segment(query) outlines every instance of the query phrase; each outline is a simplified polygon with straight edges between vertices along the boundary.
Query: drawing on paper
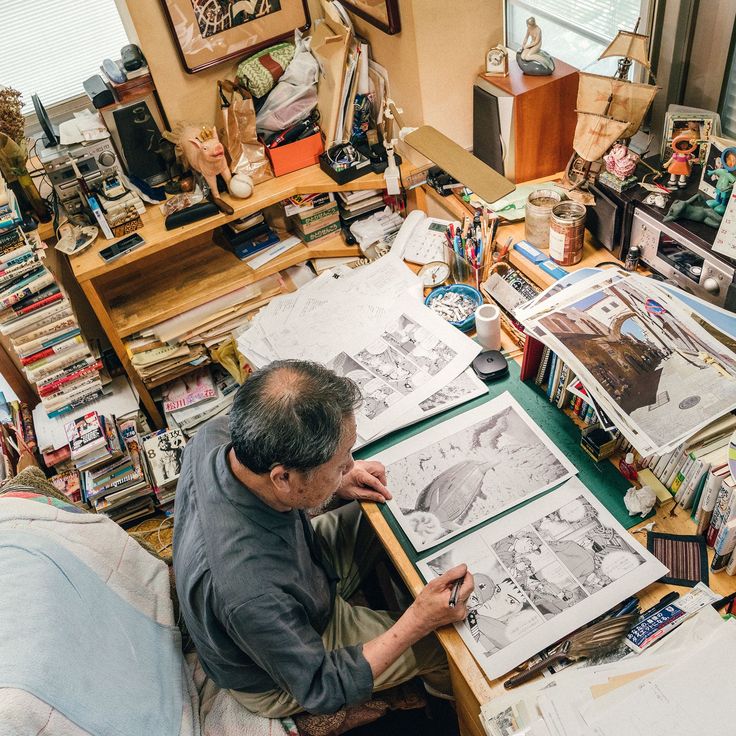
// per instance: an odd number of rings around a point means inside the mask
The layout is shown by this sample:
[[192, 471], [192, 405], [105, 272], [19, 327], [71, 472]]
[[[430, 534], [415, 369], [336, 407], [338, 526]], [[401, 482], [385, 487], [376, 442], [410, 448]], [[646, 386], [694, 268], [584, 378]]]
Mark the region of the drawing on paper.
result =
[[468, 371], [465, 371], [446, 386], [433, 394], [418, 405], [423, 414], [428, 414], [447, 406], [459, 404], [464, 401], [486, 392], [485, 387], [481, 385], [482, 391], [478, 391], [478, 381], [474, 380], [473, 375], [468, 375]]
[[384, 340], [408, 358], [421, 369], [426, 371], [430, 375], [435, 375], [453, 360], [456, 355], [455, 351], [429, 330], [423, 327], [407, 316], [402, 314], [396, 321], [382, 336]]
[[642, 547], [626, 540], [626, 532], [577, 479], [573, 477], [557, 490], [471, 533], [417, 563], [427, 581], [464, 562], [474, 577], [475, 588], [468, 602], [468, 617], [455, 626], [489, 678], [498, 677], [594, 618], [663, 575], [667, 569]]
[[682, 319], [682, 315], [672, 313], [666, 304], [652, 298], [637, 284], [623, 280], [586, 296], [564, 308], [541, 317], [538, 323], [584, 366], [612, 400], [641, 430], [664, 445], [671, 439], [699, 426], [720, 412], [721, 406], [736, 404], [736, 356], [716, 338], [697, 325]]
[[418, 550], [473, 526], [569, 478], [576, 471], [508, 393], [486, 404], [402, 443], [378, 458], [386, 462], [388, 479], [393, 495], [390, 508]]
[[363, 402], [357, 413], [369, 420], [374, 419], [385, 411], [390, 406], [402, 398], [401, 394], [382, 381], [348, 355], [342, 351], [327, 366], [339, 375], [353, 380], [357, 385], [363, 398]]
[[383, 339], [378, 339], [357, 353], [355, 357], [358, 362], [365, 366], [373, 373], [379, 377], [395, 390], [402, 394], [407, 394], [412, 392], [426, 380], [430, 377], [425, 371], [421, 371], [403, 355], [391, 347]]

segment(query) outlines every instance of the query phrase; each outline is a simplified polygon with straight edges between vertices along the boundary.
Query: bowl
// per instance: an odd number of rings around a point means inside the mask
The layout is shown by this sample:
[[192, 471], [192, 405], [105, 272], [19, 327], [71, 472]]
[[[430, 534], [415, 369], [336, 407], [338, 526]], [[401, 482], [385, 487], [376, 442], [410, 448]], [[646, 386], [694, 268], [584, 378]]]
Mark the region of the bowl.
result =
[[445, 320], [450, 324], [465, 332], [471, 331], [475, 326], [475, 311], [483, 302], [483, 297], [479, 290], [469, 285], [463, 284], [456, 284], [448, 286], [442, 286], [435, 289], [425, 298], [425, 305], [430, 306], [434, 300], [441, 297], [450, 292], [459, 294], [473, 301], [473, 310], [469, 316], [460, 321]]

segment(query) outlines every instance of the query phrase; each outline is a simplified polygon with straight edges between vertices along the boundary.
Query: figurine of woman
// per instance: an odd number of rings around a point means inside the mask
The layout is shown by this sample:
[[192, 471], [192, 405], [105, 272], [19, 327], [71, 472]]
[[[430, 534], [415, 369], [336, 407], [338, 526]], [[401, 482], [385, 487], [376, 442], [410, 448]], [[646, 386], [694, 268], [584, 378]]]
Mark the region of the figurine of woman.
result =
[[686, 187], [688, 179], [691, 173], [693, 159], [698, 158], [694, 152], [698, 149], [698, 142], [693, 139], [691, 135], [685, 133], [677, 136], [673, 139], [671, 144], [672, 150], [672, 155], [662, 166], [669, 172], [668, 188], [673, 188], [676, 186], [680, 188]]
[[555, 66], [554, 61], [550, 55], [542, 50], [542, 29], [537, 25], [534, 16], [526, 20], [527, 28], [526, 33], [517, 54], [517, 61], [524, 74], [540, 76], [553, 74]]
[[710, 179], [715, 182], [715, 198], [711, 200], [707, 200], [706, 204], [719, 214], [724, 215], [730, 195], [736, 180], [734, 173], [736, 169], [736, 149], [732, 148], [728, 148], [723, 153], [720, 158], [716, 160], [714, 168], [706, 171]]

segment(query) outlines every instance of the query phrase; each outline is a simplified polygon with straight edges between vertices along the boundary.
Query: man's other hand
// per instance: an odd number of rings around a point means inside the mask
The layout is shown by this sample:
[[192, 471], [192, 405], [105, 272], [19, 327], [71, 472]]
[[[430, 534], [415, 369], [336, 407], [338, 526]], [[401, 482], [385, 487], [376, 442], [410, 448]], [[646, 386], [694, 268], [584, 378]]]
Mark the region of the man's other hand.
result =
[[382, 463], [375, 461], [363, 461], [357, 460], [350, 471], [343, 476], [341, 484], [337, 492], [337, 497], [348, 500], [383, 502], [393, 497], [386, 486], [386, 477], [385, 468]]

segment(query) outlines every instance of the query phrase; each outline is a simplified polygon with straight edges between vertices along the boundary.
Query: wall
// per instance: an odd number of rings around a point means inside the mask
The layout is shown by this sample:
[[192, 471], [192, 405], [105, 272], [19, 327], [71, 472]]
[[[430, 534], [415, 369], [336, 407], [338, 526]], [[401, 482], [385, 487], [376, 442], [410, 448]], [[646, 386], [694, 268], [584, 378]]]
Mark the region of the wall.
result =
[[[482, 68], [486, 50], [502, 40], [502, 0], [460, 0], [452, 4], [450, 12], [446, 0], [400, 0], [402, 32], [391, 37], [360, 19], [355, 19], [356, 31], [371, 43], [374, 58], [388, 69], [393, 94], [397, 102], [405, 111], [406, 125], [432, 124], [462, 145], [469, 147], [472, 140], [472, 81]], [[127, 7], [156, 83], [163, 106], [171, 123], [184, 119], [211, 121], [216, 107], [216, 80], [233, 75], [236, 64], [228, 63], [194, 74], [187, 74], [182, 65], [161, 3], [144, 0], [126, 0]], [[312, 19], [320, 15], [318, 0], [308, 0]]]

